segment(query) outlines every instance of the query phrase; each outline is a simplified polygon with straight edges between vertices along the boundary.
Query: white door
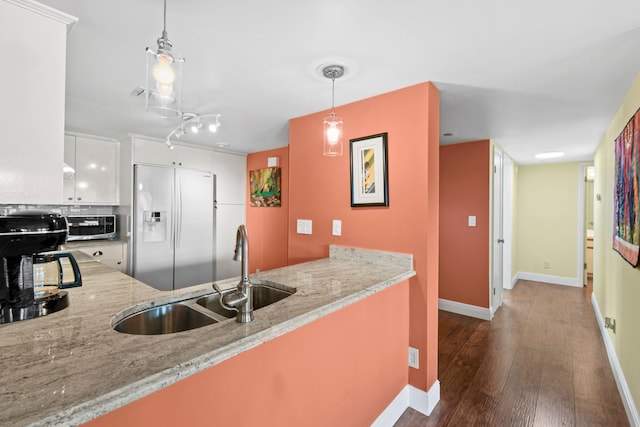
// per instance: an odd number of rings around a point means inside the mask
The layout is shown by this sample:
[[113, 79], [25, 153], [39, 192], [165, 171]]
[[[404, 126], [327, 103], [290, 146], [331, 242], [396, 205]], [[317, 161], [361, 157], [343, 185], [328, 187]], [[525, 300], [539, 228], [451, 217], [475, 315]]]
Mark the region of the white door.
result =
[[496, 147], [494, 151], [493, 190], [492, 212], [493, 214], [492, 223], [493, 227], [492, 244], [492, 264], [491, 297], [490, 295], [492, 315], [502, 303], [502, 298], [503, 286], [502, 282], [503, 272], [503, 245], [504, 241], [503, 228], [503, 152]]

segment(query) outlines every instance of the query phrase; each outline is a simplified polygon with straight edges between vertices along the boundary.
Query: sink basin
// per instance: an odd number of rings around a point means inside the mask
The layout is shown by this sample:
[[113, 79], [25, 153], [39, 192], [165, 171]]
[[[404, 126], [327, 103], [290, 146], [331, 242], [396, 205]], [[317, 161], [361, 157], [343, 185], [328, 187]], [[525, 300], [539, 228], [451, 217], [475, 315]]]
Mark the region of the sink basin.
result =
[[186, 305], [174, 303], [155, 307], [136, 313], [121, 320], [114, 326], [114, 330], [123, 333], [142, 335], [153, 335], [174, 333], [184, 331], [201, 327], [216, 323], [216, 320], [205, 315]]
[[[267, 281], [252, 280], [252, 294], [254, 311], [281, 300], [291, 295], [296, 292], [296, 288], [286, 288], [282, 285], [275, 285]], [[198, 299], [196, 303], [224, 317], [231, 318], [236, 316], [237, 312], [225, 309], [220, 302], [220, 295], [215, 293]], [[236, 289], [230, 289], [223, 292], [224, 295], [234, 292]]]

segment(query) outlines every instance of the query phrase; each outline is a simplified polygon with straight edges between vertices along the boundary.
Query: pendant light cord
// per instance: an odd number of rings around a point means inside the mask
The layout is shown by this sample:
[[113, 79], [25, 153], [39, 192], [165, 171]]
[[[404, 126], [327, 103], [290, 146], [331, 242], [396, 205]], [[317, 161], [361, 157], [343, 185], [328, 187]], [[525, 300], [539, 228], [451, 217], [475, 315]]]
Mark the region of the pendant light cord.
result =
[[332, 80], [332, 112], [335, 112], [334, 102], [335, 96], [335, 77], [333, 77]]
[[163, 34], [166, 33], [166, 0], [164, 0], [164, 12], [163, 29]]

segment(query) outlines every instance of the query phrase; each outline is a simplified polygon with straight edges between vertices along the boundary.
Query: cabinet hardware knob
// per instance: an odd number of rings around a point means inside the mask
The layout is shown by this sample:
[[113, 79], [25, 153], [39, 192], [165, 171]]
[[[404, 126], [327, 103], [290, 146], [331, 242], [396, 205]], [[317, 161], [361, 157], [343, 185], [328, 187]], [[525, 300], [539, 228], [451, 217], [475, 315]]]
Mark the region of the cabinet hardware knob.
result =
[[99, 250], [97, 251], [92, 254], [94, 257], [97, 256], [102, 256], [103, 254], [103, 252]]
[[118, 261], [117, 264], [120, 265], [123, 263], [120, 261]]
[[183, 163], [179, 162], [179, 166], [182, 166], [182, 164]]
[[72, 201], [74, 199], [72, 197], [68, 197], [68, 200]]

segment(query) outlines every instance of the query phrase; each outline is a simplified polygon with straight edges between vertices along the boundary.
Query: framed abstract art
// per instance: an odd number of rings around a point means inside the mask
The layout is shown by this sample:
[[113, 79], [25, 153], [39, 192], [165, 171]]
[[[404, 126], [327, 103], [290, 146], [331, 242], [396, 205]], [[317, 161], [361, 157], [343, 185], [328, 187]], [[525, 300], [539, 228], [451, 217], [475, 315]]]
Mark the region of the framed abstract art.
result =
[[351, 182], [351, 207], [368, 206], [389, 206], [388, 183], [387, 152], [387, 133], [382, 133], [374, 135], [350, 140]]

